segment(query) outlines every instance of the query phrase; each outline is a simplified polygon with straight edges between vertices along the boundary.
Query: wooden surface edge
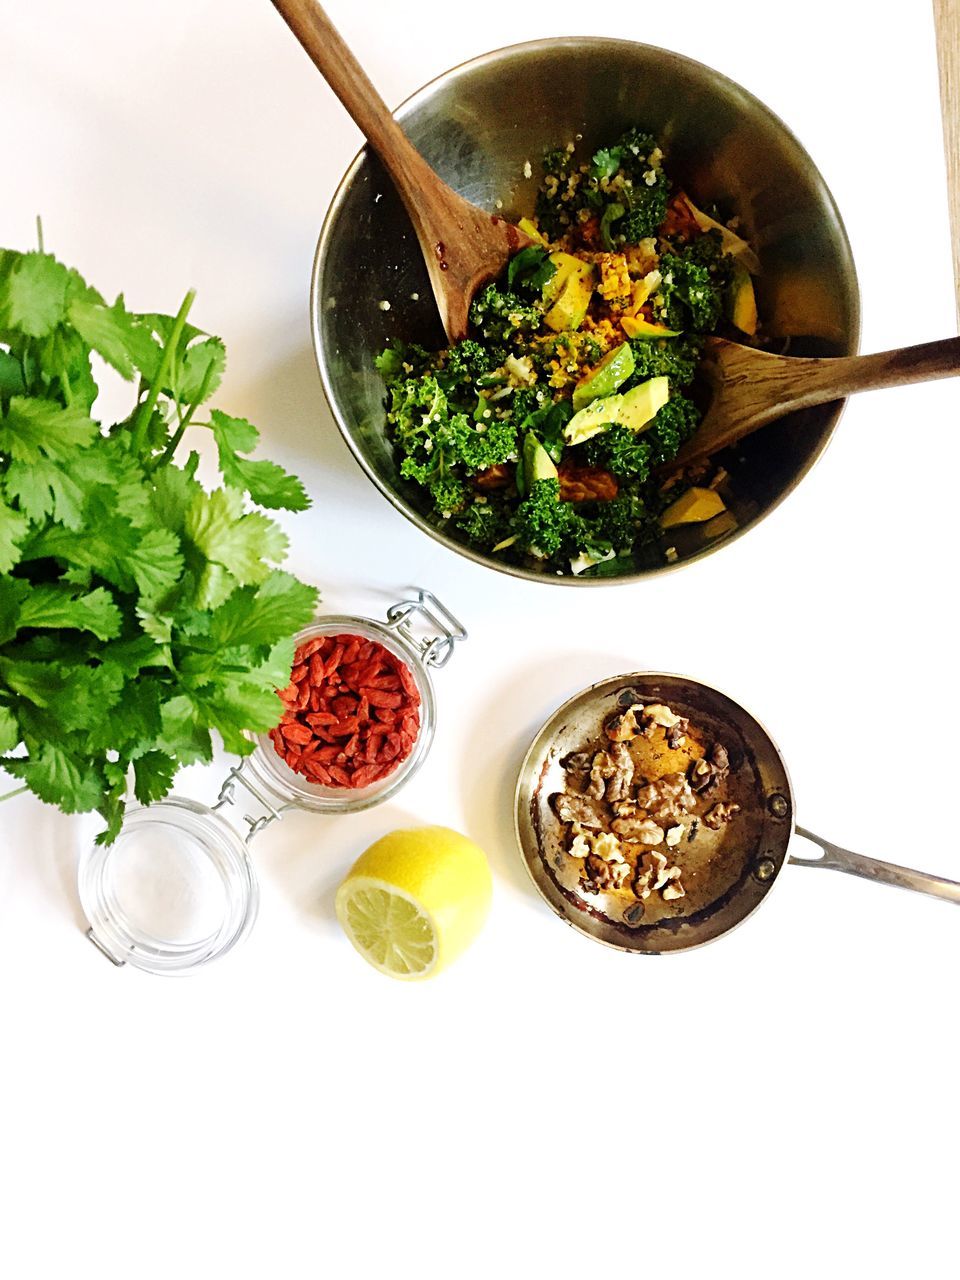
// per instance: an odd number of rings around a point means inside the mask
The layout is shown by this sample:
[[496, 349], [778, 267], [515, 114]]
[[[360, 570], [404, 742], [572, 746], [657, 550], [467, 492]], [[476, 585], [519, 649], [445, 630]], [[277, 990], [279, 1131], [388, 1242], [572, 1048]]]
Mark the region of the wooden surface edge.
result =
[[950, 218], [954, 278], [958, 318], [960, 324], [960, 0], [933, 0], [937, 45]]

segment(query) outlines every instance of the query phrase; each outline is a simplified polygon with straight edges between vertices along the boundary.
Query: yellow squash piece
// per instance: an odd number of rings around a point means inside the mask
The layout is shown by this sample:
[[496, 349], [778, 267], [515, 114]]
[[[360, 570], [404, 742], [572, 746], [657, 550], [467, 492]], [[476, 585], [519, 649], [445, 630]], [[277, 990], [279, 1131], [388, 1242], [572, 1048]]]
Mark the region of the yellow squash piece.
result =
[[518, 229], [534, 241], [545, 247], [548, 245], [548, 242], [531, 219], [527, 218], [521, 218], [517, 224]]
[[678, 336], [681, 331], [675, 331], [663, 326], [651, 323], [640, 317], [630, 316], [624, 316], [621, 320], [621, 326], [625, 334], [631, 338], [668, 338]]
[[662, 528], [667, 529], [683, 524], [700, 523], [711, 519], [726, 510], [724, 502], [713, 489], [693, 487], [677, 499], [661, 514], [660, 521]]

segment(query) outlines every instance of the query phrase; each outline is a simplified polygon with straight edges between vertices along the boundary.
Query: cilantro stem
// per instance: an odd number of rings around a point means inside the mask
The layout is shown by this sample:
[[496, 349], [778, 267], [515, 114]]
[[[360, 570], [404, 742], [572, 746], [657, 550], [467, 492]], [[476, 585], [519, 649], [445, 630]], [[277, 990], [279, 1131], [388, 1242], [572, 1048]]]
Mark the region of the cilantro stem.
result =
[[179, 424], [163, 453], [154, 461], [149, 470], [153, 470], [169, 463], [172, 459], [187, 427], [191, 424], [192, 417], [201, 403], [205, 400], [213, 371], [212, 361], [208, 366], [200, 385], [196, 396], [183, 415], [179, 417]]
[[139, 407], [132, 425], [133, 438], [132, 443], [134, 451], [141, 452], [143, 445], [143, 439], [163, 386], [170, 378], [173, 364], [189, 311], [195, 298], [195, 291], [191, 289], [187, 293], [174, 321], [170, 335], [165, 346], [157, 374], [151, 385], [149, 394]]
[[30, 788], [25, 784], [6, 793], [0, 796], [0, 802], [14, 797], [25, 792]]
[[39, 213], [36, 217], [36, 224], [38, 244], [38, 249], [41, 254], [44, 253], [44, 243], [42, 219]]

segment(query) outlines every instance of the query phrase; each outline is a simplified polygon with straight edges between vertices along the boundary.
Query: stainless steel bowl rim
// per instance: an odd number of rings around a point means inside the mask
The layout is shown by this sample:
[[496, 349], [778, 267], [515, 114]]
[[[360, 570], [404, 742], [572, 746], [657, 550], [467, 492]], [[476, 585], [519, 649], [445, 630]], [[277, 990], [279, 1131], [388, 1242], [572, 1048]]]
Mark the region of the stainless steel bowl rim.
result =
[[[357, 152], [337, 186], [321, 227], [313, 263], [310, 294], [311, 334], [317, 368], [326, 399], [341, 434], [357, 462], [374, 485], [405, 518], [449, 550], [484, 567], [530, 582], [578, 587], [608, 587], [643, 581], [694, 563], [730, 545], [757, 526], [789, 497], [826, 451], [846, 406], [846, 400], [838, 402], [822, 445], [789, 485], [755, 520], [739, 528], [718, 546], [707, 546], [677, 562], [664, 564], [641, 572], [604, 578], [542, 572], [495, 560], [445, 533], [404, 500], [396, 490], [383, 483], [363, 454], [338, 408], [332, 381], [322, 355], [319, 284], [323, 274], [330, 238], [345, 195], [368, 152], [366, 145]], [[859, 353], [861, 333], [861, 295], [850, 242], [840, 211], [825, 180], [802, 143], [780, 117], [743, 86], [716, 69], [680, 53], [642, 42], [595, 36], [543, 38], [500, 47], [455, 65], [421, 86], [393, 111], [394, 118], [401, 123], [423, 100], [429, 98], [438, 87], [468, 71], [520, 51], [583, 46], [633, 46], [703, 70], [745, 95], [776, 125], [806, 158], [825, 204], [831, 209], [848, 263], [852, 282], [851, 354]]]

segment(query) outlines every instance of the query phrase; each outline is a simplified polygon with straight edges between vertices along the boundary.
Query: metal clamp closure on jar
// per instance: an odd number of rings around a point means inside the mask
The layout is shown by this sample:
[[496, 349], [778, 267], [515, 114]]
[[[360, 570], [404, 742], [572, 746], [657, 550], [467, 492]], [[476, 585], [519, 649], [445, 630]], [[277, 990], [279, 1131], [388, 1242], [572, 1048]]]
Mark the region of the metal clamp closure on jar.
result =
[[[426, 758], [436, 727], [436, 703], [430, 669], [444, 667], [467, 632], [457, 618], [429, 591], [419, 590], [415, 598], [400, 600], [388, 609], [385, 622], [345, 615], [321, 617], [295, 637], [298, 649], [319, 638], [348, 636], [378, 645], [406, 669], [419, 697], [418, 731], [408, 754], [380, 778], [362, 787], [321, 785], [287, 765], [269, 734], [257, 735], [254, 752], [230, 768], [213, 807], [173, 795], [150, 806], [130, 806], [118, 839], [111, 846], [94, 846], [81, 857], [78, 879], [82, 907], [89, 922], [88, 937], [115, 965], [131, 964], [152, 973], [186, 973], [225, 953], [245, 936], [255, 919], [259, 894], [247, 846], [258, 833], [293, 808], [333, 814], [358, 811], [386, 801], [409, 779]], [[242, 834], [227, 816], [229, 812], [247, 828]]]

